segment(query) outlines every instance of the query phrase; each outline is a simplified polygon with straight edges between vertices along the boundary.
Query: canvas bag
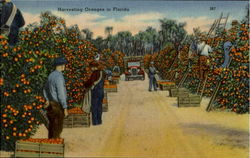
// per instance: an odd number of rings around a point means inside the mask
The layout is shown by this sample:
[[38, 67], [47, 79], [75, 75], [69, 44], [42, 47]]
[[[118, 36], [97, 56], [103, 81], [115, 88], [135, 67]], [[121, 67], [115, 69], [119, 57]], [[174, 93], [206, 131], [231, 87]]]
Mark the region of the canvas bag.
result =
[[13, 21], [16, 14], [17, 10], [16, 6], [12, 3], [13, 5], [12, 11], [10, 16], [5, 24], [6, 25], [1, 26], [1, 34], [7, 36], [10, 34], [10, 27]]

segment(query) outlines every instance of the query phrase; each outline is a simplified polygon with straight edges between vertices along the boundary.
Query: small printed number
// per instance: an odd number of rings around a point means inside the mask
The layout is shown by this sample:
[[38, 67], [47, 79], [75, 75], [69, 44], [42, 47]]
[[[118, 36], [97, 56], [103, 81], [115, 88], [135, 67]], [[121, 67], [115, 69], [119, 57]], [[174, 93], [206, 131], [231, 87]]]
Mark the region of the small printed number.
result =
[[216, 7], [210, 7], [210, 10], [216, 10]]

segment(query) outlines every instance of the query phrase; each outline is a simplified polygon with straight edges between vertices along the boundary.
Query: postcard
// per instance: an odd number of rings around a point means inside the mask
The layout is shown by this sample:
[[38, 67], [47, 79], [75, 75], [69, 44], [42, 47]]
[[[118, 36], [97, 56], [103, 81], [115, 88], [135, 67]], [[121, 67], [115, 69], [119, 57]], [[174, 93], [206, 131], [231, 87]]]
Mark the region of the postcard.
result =
[[157, 157], [168, 158], [249, 158], [249, 152], [249, 38], [249, 2], [244, 0], [240, 1], [212, 1], [137, 0], [4, 0], [0, 0], [0, 49], [1, 61], [0, 66], [1, 74], [0, 78], [1, 96], [1, 144], [0, 157], [104, 157], [153, 158]]

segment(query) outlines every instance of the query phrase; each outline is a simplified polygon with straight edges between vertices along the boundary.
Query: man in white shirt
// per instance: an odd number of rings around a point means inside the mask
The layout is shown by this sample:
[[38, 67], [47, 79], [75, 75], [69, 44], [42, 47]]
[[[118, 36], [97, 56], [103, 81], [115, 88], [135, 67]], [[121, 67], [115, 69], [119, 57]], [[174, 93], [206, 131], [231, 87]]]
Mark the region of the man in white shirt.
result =
[[198, 52], [200, 52], [200, 56], [201, 55], [209, 57], [209, 53], [211, 53], [212, 52], [212, 48], [207, 44], [206, 43], [204, 40], [199, 44], [198, 45]]
[[205, 39], [204, 39], [200, 42], [202, 43], [199, 43], [197, 47], [198, 53], [200, 55], [199, 58], [200, 76], [201, 81], [202, 80], [204, 79], [206, 75], [206, 72], [209, 68], [209, 64], [208, 66], [209, 60], [209, 55], [212, 51], [212, 48], [207, 44]]

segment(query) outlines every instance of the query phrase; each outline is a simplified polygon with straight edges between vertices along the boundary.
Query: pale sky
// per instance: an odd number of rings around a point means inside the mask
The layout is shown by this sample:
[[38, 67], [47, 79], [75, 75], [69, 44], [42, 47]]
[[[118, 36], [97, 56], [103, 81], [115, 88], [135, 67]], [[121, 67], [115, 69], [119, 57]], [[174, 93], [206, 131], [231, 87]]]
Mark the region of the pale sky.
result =
[[[104, 36], [104, 30], [106, 26], [113, 26], [113, 32], [114, 34], [120, 31], [129, 31], [135, 34], [146, 29], [149, 25], [159, 30], [160, 26], [159, 19], [167, 18], [187, 23], [186, 29], [191, 35], [193, 27], [199, 27], [206, 32], [211, 26], [216, 17], [218, 19], [222, 11], [225, 14], [229, 13], [229, 23], [233, 19], [241, 20], [245, 14], [245, 7], [248, 3], [248, 1], [170, 1], [160, 0], [156, 1], [146, 0], [93, 0], [45, 0], [12, 0], [22, 12], [26, 21], [26, 25], [35, 22], [39, 22], [40, 13], [46, 11], [51, 11], [52, 13], [65, 19], [67, 26], [77, 24], [80, 29], [88, 28], [94, 33], [94, 37], [100, 36]], [[86, 11], [85, 8], [98, 8], [105, 9], [105, 11]], [[122, 8], [126, 8], [126, 11], [113, 11], [113, 7]], [[58, 8], [67, 9], [74, 9], [79, 11], [58, 11]], [[215, 8], [215, 10], [210, 10], [211, 6]], [[106, 11], [107, 7], [111, 9], [111, 11]]]

